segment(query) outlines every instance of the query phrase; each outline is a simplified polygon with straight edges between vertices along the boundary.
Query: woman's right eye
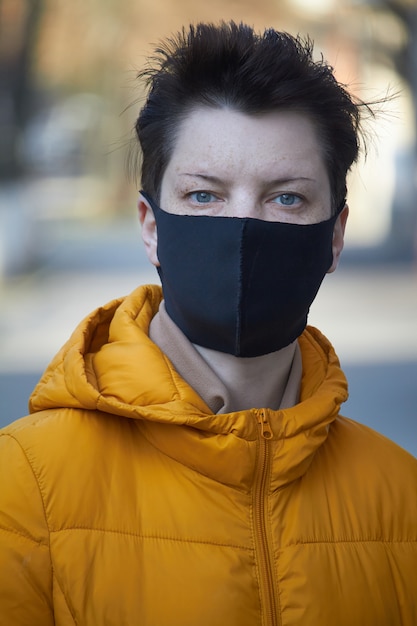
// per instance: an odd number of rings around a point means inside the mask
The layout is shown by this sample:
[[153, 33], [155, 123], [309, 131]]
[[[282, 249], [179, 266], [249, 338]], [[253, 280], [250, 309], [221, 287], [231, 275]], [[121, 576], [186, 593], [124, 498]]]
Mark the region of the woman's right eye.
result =
[[190, 198], [194, 201], [200, 204], [204, 204], [212, 202], [216, 200], [218, 198], [211, 193], [204, 191], [198, 191], [190, 193]]

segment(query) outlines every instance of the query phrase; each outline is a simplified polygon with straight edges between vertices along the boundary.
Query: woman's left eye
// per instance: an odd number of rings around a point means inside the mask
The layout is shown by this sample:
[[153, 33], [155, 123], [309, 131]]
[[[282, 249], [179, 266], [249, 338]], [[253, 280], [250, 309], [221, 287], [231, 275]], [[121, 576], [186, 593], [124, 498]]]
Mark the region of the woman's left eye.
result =
[[196, 202], [202, 204], [204, 204], [212, 202], [216, 200], [218, 198], [212, 194], [208, 192], [202, 191], [198, 191], [190, 194], [190, 198]]
[[281, 194], [275, 197], [273, 201], [284, 206], [292, 206], [299, 202], [301, 199], [300, 197], [294, 194], [284, 193], [286, 194]]

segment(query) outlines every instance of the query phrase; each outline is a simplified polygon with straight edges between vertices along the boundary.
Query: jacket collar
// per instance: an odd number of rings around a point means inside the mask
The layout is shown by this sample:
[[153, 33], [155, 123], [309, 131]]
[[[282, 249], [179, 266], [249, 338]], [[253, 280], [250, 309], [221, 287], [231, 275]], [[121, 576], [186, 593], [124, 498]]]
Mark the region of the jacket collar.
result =
[[[138, 427], [157, 448], [198, 471], [220, 481], [245, 489], [251, 484], [259, 439], [258, 424], [252, 410], [214, 415], [205, 402], [177, 372], [170, 361], [148, 337], [150, 322], [157, 311], [162, 297], [161, 289], [156, 286], [143, 286], [126, 298], [114, 301], [94, 312], [83, 321], [49, 366], [30, 399], [31, 411], [67, 408], [96, 410], [137, 420]], [[305, 472], [318, 448], [327, 438], [330, 424], [337, 417], [340, 405], [347, 397], [347, 384], [333, 349], [327, 340], [315, 329], [308, 327], [299, 339], [303, 365], [303, 372], [299, 404], [291, 408], [268, 412], [274, 438], [270, 443], [273, 450], [272, 487], [277, 488]]]

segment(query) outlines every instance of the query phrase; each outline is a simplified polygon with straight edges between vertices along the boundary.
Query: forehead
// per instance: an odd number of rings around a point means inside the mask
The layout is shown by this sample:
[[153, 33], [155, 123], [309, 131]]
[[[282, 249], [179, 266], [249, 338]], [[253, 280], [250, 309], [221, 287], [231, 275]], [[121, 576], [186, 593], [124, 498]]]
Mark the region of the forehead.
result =
[[167, 169], [180, 170], [191, 166], [198, 169], [234, 170], [243, 174], [248, 172], [268, 174], [268, 170], [285, 169], [289, 169], [292, 174], [297, 170], [314, 175], [315, 170], [323, 170], [324, 166], [321, 146], [315, 125], [307, 115], [298, 112], [280, 111], [255, 115], [251, 115], [228, 108], [216, 108], [200, 107], [191, 111], [179, 125], [174, 142], [170, 161]]

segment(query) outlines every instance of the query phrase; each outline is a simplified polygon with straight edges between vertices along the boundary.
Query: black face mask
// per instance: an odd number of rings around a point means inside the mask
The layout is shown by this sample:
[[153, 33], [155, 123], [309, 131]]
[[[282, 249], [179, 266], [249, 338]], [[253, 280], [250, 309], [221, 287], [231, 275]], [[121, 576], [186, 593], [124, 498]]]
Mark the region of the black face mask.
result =
[[334, 226], [339, 212], [328, 220], [315, 224], [303, 225], [266, 221], [250, 218], [175, 215], [165, 212], [153, 202], [151, 198], [142, 192], [154, 211], [157, 229], [157, 253], [160, 264], [159, 271], [167, 313], [192, 343], [240, 357], [255, 357], [279, 350], [294, 341], [303, 331], [307, 323], [308, 312], [323, 279], [333, 261], [332, 244]]

